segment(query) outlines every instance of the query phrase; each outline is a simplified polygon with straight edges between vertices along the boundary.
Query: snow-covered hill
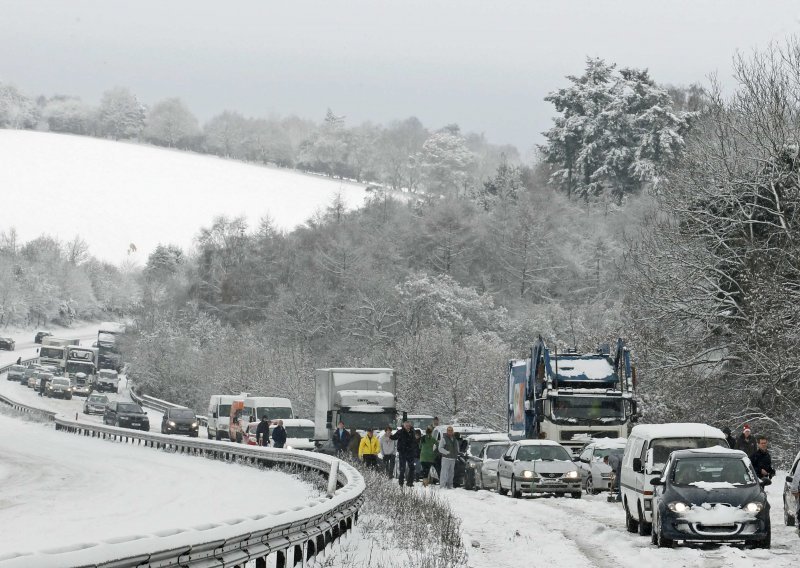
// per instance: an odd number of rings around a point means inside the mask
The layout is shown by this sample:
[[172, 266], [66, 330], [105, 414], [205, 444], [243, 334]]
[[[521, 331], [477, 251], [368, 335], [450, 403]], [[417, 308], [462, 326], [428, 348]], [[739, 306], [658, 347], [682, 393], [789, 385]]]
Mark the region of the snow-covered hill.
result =
[[[339, 192], [349, 207], [361, 206], [365, 192], [363, 186], [295, 172], [184, 152], [86, 137], [26, 131], [0, 130], [0, 193], [3, 205], [0, 209], [0, 231], [15, 227], [21, 240], [26, 241], [45, 233], [67, 241], [78, 234], [87, 242], [93, 255], [115, 263], [127, 258], [143, 263], [157, 244], [175, 244], [188, 249], [201, 226], [209, 226], [216, 215], [246, 216], [252, 228], [264, 215], [269, 215], [280, 228], [291, 229], [330, 203]], [[137, 252], [128, 254], [132, 243]]]

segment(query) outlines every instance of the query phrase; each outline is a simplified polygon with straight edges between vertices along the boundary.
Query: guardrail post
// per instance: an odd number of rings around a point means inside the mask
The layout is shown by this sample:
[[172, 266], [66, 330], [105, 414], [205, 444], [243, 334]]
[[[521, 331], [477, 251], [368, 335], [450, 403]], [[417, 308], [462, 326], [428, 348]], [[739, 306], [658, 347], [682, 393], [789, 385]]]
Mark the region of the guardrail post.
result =
[[333, 497], [335, 493], [337, 486], [338, 476], [339, 460], [335, 460], [331, 465], [328, 482], [327, 493], [327, 497]]

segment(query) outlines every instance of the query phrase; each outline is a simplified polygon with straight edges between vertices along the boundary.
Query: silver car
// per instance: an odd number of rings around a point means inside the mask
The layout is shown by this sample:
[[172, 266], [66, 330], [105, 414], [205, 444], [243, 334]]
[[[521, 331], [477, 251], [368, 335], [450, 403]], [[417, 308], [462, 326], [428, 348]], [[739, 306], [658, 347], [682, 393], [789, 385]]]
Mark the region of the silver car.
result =
[[108, 396], [97, 394], [90, 394], [88, 397], [83, 406], [83, 414], [103, 414], [109, 401]]
[[627, 438], [603, 438], [592, 441], [584, 447], [576, 459], [576, 463], [581, 475], [583, 488], [590, 494], [596, 494], [601, 491], [609, 491], [612, 478], [612, 468], [603, 459], [613, 454], [618, 455], [621, 459], [624, 453]]
[[511, 492], [512, 497], [519, 498], [525, 494], [550, 493], [561, 495], [570, 494], [574, 498], [582, 498], [581, 476], [568, 450], [553, 440], [524, 440], [513, 443], [499, 461], [497, 468], [497, 485], [499, 493], [505, 495]]
[[509, 447], [511, 443], [507, 441], [503, 442], [490, 442], [484, 445], [479, 453], [477, 462], [475, 465], [475, 485], [476, 489], [497, 489], [497, 470], [498, 462]]

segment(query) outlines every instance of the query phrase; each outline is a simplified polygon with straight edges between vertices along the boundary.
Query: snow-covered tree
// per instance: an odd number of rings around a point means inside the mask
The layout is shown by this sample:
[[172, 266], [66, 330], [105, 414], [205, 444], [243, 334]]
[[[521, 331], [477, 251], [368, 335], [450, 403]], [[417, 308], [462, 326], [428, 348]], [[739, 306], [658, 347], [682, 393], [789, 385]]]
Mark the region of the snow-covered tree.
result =
[[40, 111], [34, 100], [27, 97], [18, 90], [15, 86], [8, 84], [0, 83], [0, 128], [25, 129], [30, 129], [37, 126], [40, 116]]
[[98, 111], [98, 120], [100, 128], [103, 134], [114, 139], [129, 139], [138, 137], [144, 127], [145, 121], [145, 107], [139, 102], [137, 98], [129, 89], [122, 87], [117, 87], [105, 92], [102, 97]]
[[92, 133], [93, 127], [93, 109], [78, 98], [58, 96], [47, 101], [43, 111], [43, 115], [48, 125], [49, 130], [53, 132], [70, 133], [84, 135]]
[[224, 157], [237, 158], [243, 158], [245, 153], [245, 138], [248, 128], [248, 120], [237, 112], [226, 111], [211, 118], [203, 128], [208, 148], [211, 152]]
[[328, 109], [323, 123], [311, 136], [300, 145], [298, 156], [299, 163], [309, 169], [333, 175], [343, 176], [348, 170], [346, 163], [348, 154], [349, 138], [348, 132], [345, 128], [345, 117], [335, 115], [332, 110]]
[[445, 128], [431, 135], [424, 143], [420, 155], [420, 160], [423, 170], [425, 187], [430, 194], [450, 195], [457, 195], [465, 192], [472, 169], [475, 164], [475, 157], [467, 147], [464, 139], [460, 134], [456, 128]]
[[156, 144], [172, 147], [185, 146], [186, 140], [199, 134], [199, 129], [197, 119], [179, 98], [171, 98], [156, 103], [148, 112], [145, 129], [143, 133], [145, 139]]

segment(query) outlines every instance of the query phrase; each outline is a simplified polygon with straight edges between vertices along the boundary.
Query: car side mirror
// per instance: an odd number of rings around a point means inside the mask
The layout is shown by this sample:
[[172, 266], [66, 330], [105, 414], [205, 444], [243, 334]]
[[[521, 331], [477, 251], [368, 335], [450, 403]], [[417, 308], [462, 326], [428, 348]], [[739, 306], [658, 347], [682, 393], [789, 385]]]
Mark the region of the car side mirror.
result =
[[642, 472], [642, 463], [641, 458], [637, 457], [633, 459], [632, 467], [635, 472], [640, 473]]
[[786, 479], [786, 483], [791, 483], [793, 480], [793, 476], [789, 475], [787, 475], [785, 481]]
[[513, 461], [510, 455], [504, 455], [503, 458], [504, 461]]
[[650, 479], [650, 484], [653, 486], [658, 486], [665, 485], [665, 484], [661, 479], [660, 477], [654, 477]]

